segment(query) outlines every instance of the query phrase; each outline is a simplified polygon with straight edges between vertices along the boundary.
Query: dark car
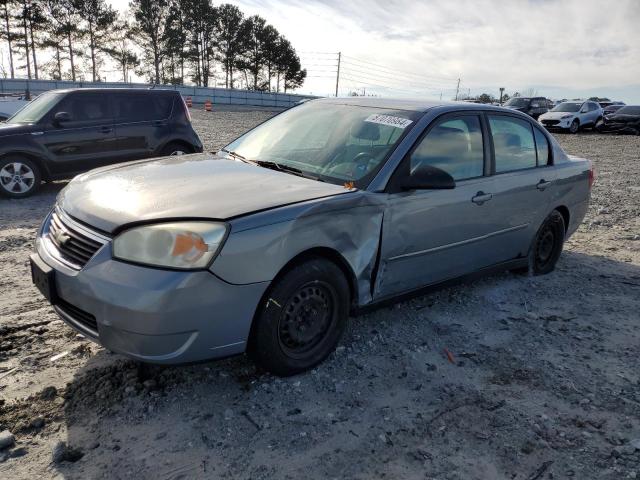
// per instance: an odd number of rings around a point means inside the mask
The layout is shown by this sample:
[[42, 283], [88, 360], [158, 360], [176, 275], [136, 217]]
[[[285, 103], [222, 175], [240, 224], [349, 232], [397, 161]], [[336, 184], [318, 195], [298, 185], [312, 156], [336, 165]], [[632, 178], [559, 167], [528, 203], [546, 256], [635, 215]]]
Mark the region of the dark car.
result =
[[101, 166], [144, 158], [202, 152], [202, 144], [192, 127], [189, 112], [179, 93], [173, 90], [111, 89], [76, 89], [46, 92], [14, 114], [6, 123], [0, 124], [0, 193], [13, 198], [26, 197], [35, 192], [41, 182], [72, 177], [76, 174]]
[[522, 112], [536, 119], [541, 115], [549, 111], [549, 101], [544, 97], [513, 97], [505, 103], [505, 107]]
[[604, 121], [600, 128], [600, 131], [607, 132], [613, 132], [631, 134], [640, 135], [640, 106], [624, 106], [612, 114], [604, 117]]
[[603, 116], [605, 117], [609, 116], [625, 106], [625, 104], [614, 104], [604, 107], [603, 108]]

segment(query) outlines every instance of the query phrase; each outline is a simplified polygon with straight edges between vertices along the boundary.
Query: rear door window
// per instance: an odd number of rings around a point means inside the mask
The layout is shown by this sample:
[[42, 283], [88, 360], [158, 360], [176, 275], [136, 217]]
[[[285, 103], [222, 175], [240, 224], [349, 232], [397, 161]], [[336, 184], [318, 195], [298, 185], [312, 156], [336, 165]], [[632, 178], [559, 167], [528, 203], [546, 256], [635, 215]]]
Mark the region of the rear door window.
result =
[[535, 144], [531, 124], [524, 120], [507, 116], [503, 116], [489, 115], [489, 121], [494, 148], [495, 156], [495, 169], [496, 173], [501, 173], [537, 167], [537, 157]]
[[484, 156], [482, 132], [479, 118], [474, 115], [466, 115], [453, 118], [449, 117], [437, 123], [420, 142], [411, 154], [410, 161], [411, 172], [423, 166], [432, 166], [448, 172], [456, 181], [478, 177], [482, 176], [484, 171]]
[[173, 102], [173, 98], [168, 95], [151, 95], [147, 92], [142, 92], [138, 93], [128, 93], [122, 94], [118, 93], [114, 94], [114, 115], [117, 123], [126, 123], [150, 121], [167, 119], [170, 116]]

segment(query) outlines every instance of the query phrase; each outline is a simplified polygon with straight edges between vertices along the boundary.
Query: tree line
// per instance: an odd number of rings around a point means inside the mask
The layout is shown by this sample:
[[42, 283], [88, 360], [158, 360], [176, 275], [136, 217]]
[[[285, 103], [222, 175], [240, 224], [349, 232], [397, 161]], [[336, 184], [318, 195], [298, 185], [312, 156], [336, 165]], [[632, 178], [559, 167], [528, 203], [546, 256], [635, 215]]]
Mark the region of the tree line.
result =
[[128, 13], [121, 15], [104, 0], [0, 0], [0, 41], [6, 45], [8, 68], [0, 66], [0, 76], [14, 78], [21, 74], [29, 79], [80, 80], [100, 81], [104, 73], [115, 73], [107, 69], [109, 64], [116, 65], [123, 81], [128, 81], [132, 72], [155, 84], [184, 84], [189, 81], [204, 87], [223, 84], [227, 88], [243, 88], [267, 91], [285, 91], [301, 86], [307, 75], [292, 44], [263, 18], [257, 15], [246, 17], [238, 7], [228, 4], [214, 5], [211, 0], [131, 0]]

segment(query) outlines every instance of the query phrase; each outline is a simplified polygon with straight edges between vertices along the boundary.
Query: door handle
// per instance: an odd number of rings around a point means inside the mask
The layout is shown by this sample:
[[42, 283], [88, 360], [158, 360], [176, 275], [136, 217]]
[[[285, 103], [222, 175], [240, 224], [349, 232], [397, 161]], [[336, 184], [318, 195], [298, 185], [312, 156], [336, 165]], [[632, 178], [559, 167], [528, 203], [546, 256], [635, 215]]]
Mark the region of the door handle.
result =
[[479, 191], [474, 197], [471, 198], [472, 202], [478, 205], [481, 205], [486, 202], [492, 199], [492, 194], [490, 193], [484, 193], [483, 191]]
[[104, 126], [105, 127], [101, 127], [100, 131], [102, 132], [100, 133], [109, 133], [113, 131], [113, 129], [112, 127], [108, 127]]
[[543, 179], [541, 179], [536, 186], [537, 189], [541, 191], [544, 191], [547, 187], [551, 185], [552, 182], [550, 181], [546, 181]]

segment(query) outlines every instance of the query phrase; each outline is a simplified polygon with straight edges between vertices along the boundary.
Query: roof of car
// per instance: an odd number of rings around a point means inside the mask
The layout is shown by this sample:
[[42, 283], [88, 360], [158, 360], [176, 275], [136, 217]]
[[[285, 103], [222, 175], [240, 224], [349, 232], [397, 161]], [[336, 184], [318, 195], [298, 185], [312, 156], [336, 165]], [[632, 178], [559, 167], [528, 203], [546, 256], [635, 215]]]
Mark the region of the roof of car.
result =
[[51, 90], [51, 92], [60, 93], [68, 93], [80, 91], [85, 92], [110, 92], [129, 93], [152, 92], [164, 92], [162, 93], [178, 92], [174, 89], [162, 88], [129, 88], [107, 87], [93, 87], [91, 88], [75, 88], [55, 90]]
[[421, 99], [402, 99], [371, 97], [353, 97], [337, 98], [324, 98], [312, 100], [312, 102], [320, 102], [332, 104], [361, 106], [375, 108], [381, 108], [422, 112], [438, 107], [449, 107], [452, 109], [464, 109], [468, 110], [471, 105], [473, 109], [494, 110], [501, 111], [506, 110], [502, 107], [486, 104], [471, 104], [468, 102], [456, 101], [444, 101]]

